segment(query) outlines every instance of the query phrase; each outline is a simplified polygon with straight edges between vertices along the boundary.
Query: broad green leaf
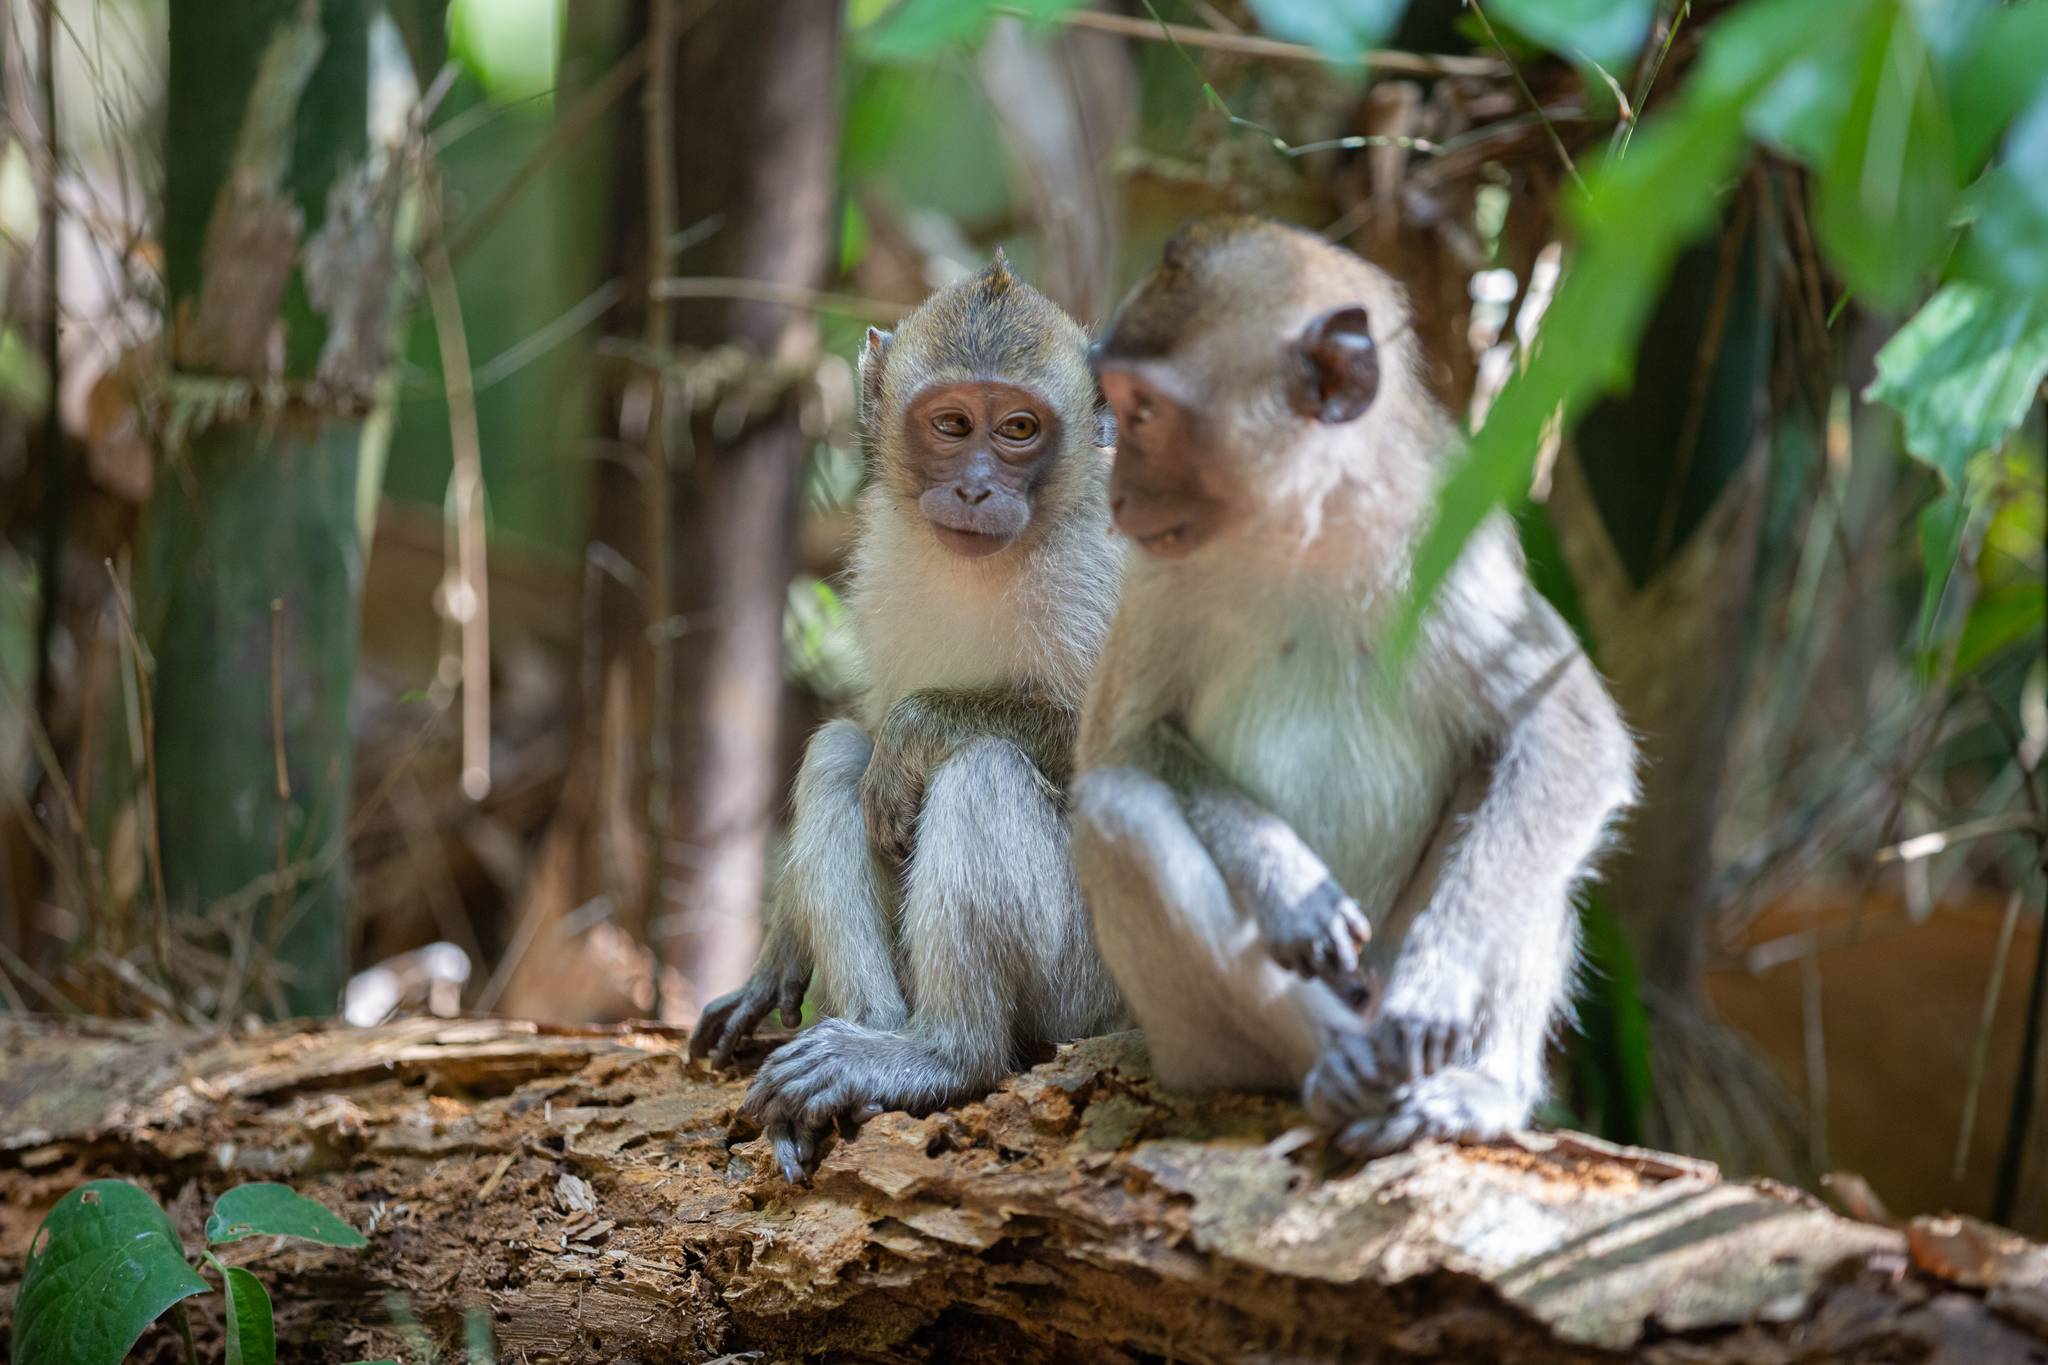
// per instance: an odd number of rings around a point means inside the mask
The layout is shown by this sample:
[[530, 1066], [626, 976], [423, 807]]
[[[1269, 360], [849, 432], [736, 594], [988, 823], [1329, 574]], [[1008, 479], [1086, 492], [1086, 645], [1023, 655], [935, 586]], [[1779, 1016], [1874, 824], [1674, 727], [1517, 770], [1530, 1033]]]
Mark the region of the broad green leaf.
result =
[[1744, 110], [1743, 117], [1751, 135], [1809, 166], [1822, 166], [1838, 143], [1855, 98], [1860, 65], [1842, 54], [1868, 52], [1890, 18], [1888, 9], [1868, 3], [1845, 14], [1845, 23], [1826, 45], [1795, 53], [1782, 70]]
[[1948, 114], [1935, 80], [1931, 54], [1910, 14], [1894, 8], [1889, 22], [1873, 25], [1853, 57], [1856, 85], [1832, 146], [1816, 166], [1815, 226], [1828, 256], [1858, 293], [1895, 308], [1909, 303], [1947, 250], [1959, 190]]
[[900, 0], [857, 37], [861, 51], [872, 58], [898, 61], [924, 59], [945, 46], [979, 43], [1000, 11], [1021, 12], [1028, 22], [1042, 25], [1054, 22], [1078, 4], [1080, 0]]
[[1971, 55], [1958, 62], [1958, 74], [1951, 87], [1952, 109], [1958, 163], [1967, 173], [1989, 152], [2010, 120], [2041, 93], [2048, 51], [2048, 4], [2040, 0], [2025, 0], [1996, 10], [1978, 29]]
[[1884, 401], [1902, 414], [1908, 451], [1938, 469], [1953, 489], [1962, 486], [1967, 462], [1978, 452], [1998, 447], [2021, 420], [2048, 368], [2048, 304], [1958, 281], [1944, 286], [1885, 344], [1876, 357], [1877, 377], [1864, 392], [1867, 401]]
[[1589, 190], [1576, 202], [1581, 244], [1545, 317], [1537, 348], [1527, 367], [1511, 379], [1439, 492], [1435, 520], [1417, 549], [1408, 599], [1390, 631], [1386, 656], [1392, 665], [1404, 661], [1419, 633], [1422, 615], [1472, 533], [1495, 507], [1522, 499], [1545, 424], [1561, 405], [1568, 419], [1593, 393], [1625, 384], [1637, 336], [1679, 247], [1711, 222], [1723, 187], [1744, 147], [1740, 110], [1792, 57], [1835, 32], [1861, 5], [1815, 6], [1804, 0], [1754, 0], [1718, 22], [1679, 108], [1646, 124], [1626, 158], [1605, 160], [1589, 177]]
[[2008, 648], [2022, 641], [2033, 641], [2038, 647], [2042, 634], [2044, 615], [2048, 615], [2048, 589], [2038, 582], [2017, 582], [1986, 592], [1973, 603], [1958, 643], [1954, 667], [1957, 678], [1972, 673]]
[[2039, 304], [2048, 305], [2048, 77], [2044, 77], [2043, 94], [2016, 120], [2004, 142], [1999, 161], [1969, 193], [1974, 226], [1964, 241], [1960, 270], [1968, 278], [2033, 298]]
[[241, 1267], [221, 1266], [225, 1282], [228, 1307], [226, 1326], [226, 1365], [276, 1365], [275, 1335], [271, 1303], [265, 1288], [255, 1275]]
[[1262, 30], [1273, 37], [1312, 46], [1335, 62], [1350, 62], [1383, 43], [1405, 10], [1408, 0], [1248, 0]]
[[1972, 514], [1972, 504], [1960, 487], [1939, 497], [1922, 511], [1918, 519], [1918, 535], [1922, 556], [1924, 579], [1917, 626], [1917, 637], [1922, 653], [1932, 655], [1934, 631], [1941, 603], [1962, 554], [1965, 534]]
[[1575, 1003], [1580, 1030], [1571, 1050], [1573, 1069], [1591, 1111], [1584, 1118], [1597, 1125], [1598, 1133], [1609, 1140], [1635, 1144], [1644, 1140], [1642, 1120], [1651, 1099], [1653, 1073], [1649, 1021], [1642, 1001], [1636, 961], [1604, 895], [1596, 889], [1587, 899], [1580, 914], [1585, 965]]
[[148, 1193], [123, 1180], [96, 1180], [66, 1194], [51, 1211], [33, 1239], [14, 1308], [11, 1359], [13, 1365], [118, 1365], [145, 1329], [176, 1302], [208, 1290], [207, 1282], [185, 1261], [179, 1240], [167, 1216]]
[[1611, 69], [1619, 69], [1635, 56], [1649, 31], [1656, 0], [1488, 0], [1487, 13], [1569, 59], [1583, 56]]
[[298, 1194], [283, 1184], [261, 1182], [238, 1186], [221, 1195], [204, 1226], [208, 1242], [217, 1246], [252, 1236], [289, 1236], [333, 1246], [359, 1248], [367, 1245], [367, 1238], [322, 1205]]

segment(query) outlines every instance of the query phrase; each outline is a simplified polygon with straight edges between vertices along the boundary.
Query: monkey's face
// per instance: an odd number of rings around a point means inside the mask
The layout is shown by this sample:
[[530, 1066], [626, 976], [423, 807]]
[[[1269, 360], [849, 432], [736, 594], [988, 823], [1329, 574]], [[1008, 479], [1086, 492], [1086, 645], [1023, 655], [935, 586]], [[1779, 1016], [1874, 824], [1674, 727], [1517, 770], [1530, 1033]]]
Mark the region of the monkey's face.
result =
[[917, 506], [942, 545], [962, 557], [979, 558], [996, 553], [1018, 539], [1032, 520], [1035, 493], [1062, 445], [1061, 423], [1056, 409], [1032, 389], [999, 380], [978, 380], [935, 384], [918, 393], [905, 408], [903, 436], [909, 466], [919, 485]]
[[1180, 557], [1252, 523], [1292, 519], [1322, 496], [1335, 472], [1329, 443], [1374, 407], [1381, 387], [1380, 355], [1365, 297], [1380, 305], [1385, 287], [1363, 262], [1297, 230], [1252, 220], [1227, 220], [1190, 229], [1168, 247], [1164, 261], [1127, 298], [1089, 359], [1100, 387], [1114, 410], [1118, 440], [1109, 493], [1118, 528], [1156, 558]]

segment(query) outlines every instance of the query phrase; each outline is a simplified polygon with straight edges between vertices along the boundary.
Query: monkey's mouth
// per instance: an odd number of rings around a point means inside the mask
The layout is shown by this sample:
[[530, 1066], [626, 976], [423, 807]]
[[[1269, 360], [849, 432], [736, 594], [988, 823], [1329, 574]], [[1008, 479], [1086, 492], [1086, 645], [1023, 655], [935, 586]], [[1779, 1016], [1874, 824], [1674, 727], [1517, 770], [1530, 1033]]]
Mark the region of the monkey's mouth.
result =
[[940, 544], [953, 553], [964, 558], [980, 558], [995, 554], [1009, 544], [1013, 536], [1006, 533], [976, 531], [946, 526], [935, 521], [930, 523], [933, 532]]

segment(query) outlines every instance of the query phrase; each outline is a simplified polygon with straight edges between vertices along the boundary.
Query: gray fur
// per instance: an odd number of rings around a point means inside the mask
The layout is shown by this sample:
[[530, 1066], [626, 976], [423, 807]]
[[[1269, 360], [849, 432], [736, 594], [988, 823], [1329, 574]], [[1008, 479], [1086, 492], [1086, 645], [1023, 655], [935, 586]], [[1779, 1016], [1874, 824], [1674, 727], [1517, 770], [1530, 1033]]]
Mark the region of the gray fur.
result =
[[[1421, 387], [1399, 290], [1358, 258], [1300, 234], [1240, 223], [1195, 243], [1196, 256], [1159, 272], [1171, 334], [1146, 356], [1186, 393], [1216, 394], [1202, 418], [1256, 454], [1256, 481], [1270, 505], [1181, 558], [1135, 560], [1084, 710], [1074, 797], [1074, 854], [1101, 946], [1168, 1084], [1296, 1090], [1348, 1151], [1377, 1154], [1424, 1136], [1485, 1138], [1525, 1123], [1546, 1092], [1546, 1039], [1565, 1017], [1577, 950], [1573, 892], [1635, 788], [1633, 739], [1568, 627], [1531, 586], [1510, 522], [1495, 516], [1472, 538], [1439, 595], [1398, 691], [1389, 691], [1372, 646], [1406, 584], [1409, 559], [1456, 435]], [[1274, 381], [1230, 387], [1239, 370], [1203, 310], [1211, 276], [1240, 289], [1223, 314], [1238, 353], [1334, 305], [1367, 304], [1391, 361], [1373, 406], [1357, 419], [1328, 425], [1288, 415]], [[1356, 973], [1346, 969], [1359, 917], [1372, 924]], [[1158, 318], [1137, 306], [1136, 333], [1150, 337]]]
[[[1093, 944], [1069, 857], [1064, 805], [1080, 699], [1111, 614], [1122, 569], [1121, 548], [1107, 535], [1106, 472], [1080, 329], [1001, 264], [936, 295], [891, 334], [871, 332], [861, 354], [864, 435], [870, 467], [847, 597], [863, 645], [867, 683], [852, 719], [831, 722], [812, 739], [798, 783], [789, 848], [755, 980], [707, 1009], [691, 1052], [724, 1061], [795, 975], [811, 981], [819, 1021], [773, 1054], [758, 1073], [741, 1114], [766, 1130], [787, 1179], [805, 1179], [830, 1137], [890, 1108], [921, 1113], [989, 1089], [1036, 1045], [1102, 1031], [1122, 1020], [1121, 999]], [[1033, 522], [1015, 544], [983, 559], [960, 559], [934, 540], [899, 452], [901, 412], [923, 387], [979, 373], [1038, 387], [1065, 415], [1063, 451], [1034, 500]]]

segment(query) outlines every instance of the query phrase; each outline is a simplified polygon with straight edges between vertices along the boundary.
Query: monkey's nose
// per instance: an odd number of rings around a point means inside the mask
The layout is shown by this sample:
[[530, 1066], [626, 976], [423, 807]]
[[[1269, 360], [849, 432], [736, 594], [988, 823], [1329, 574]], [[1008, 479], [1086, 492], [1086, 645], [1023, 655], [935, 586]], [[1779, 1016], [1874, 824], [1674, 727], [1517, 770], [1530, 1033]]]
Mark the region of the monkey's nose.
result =
[[961, 485], [955, 485], [956, 496], [969, 506], [976, 506], [987, 500], [993, 490], [988, 488], [970, 489]]

